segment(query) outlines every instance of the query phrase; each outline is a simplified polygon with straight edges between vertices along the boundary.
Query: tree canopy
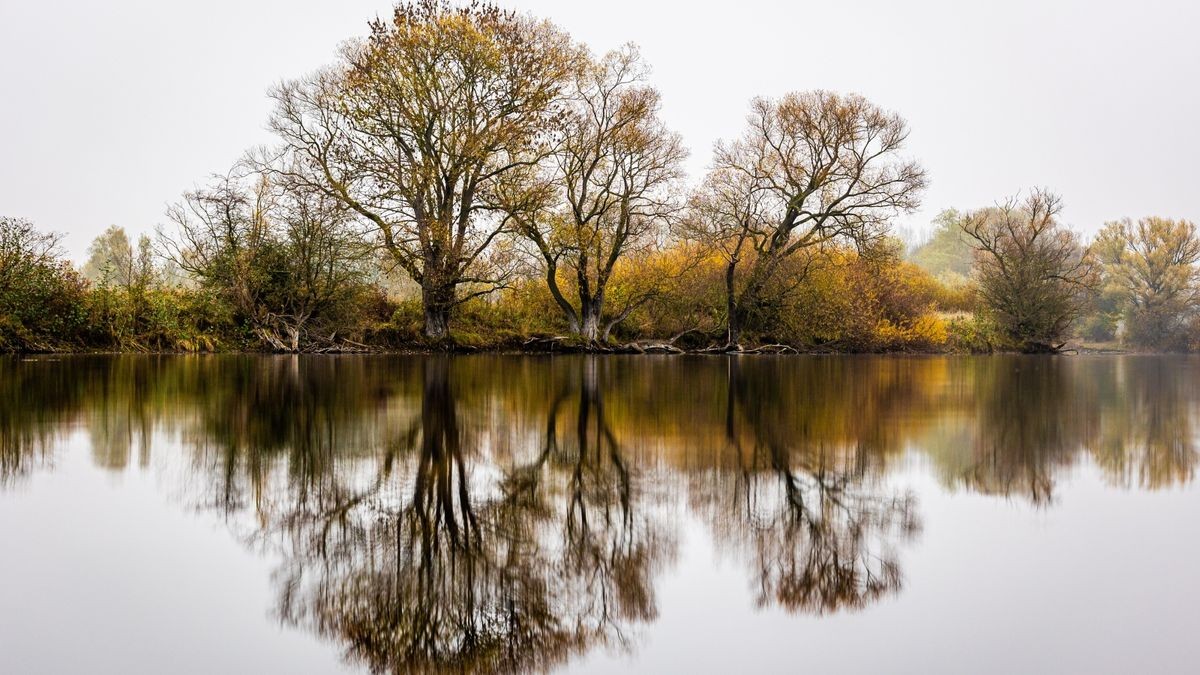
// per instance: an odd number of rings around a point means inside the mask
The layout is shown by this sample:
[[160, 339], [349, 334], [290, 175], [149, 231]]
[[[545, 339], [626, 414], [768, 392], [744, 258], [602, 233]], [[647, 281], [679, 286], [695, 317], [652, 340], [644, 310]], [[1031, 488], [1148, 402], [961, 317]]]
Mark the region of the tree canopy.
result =
[[1045, 189], [1033, 190], [1023, 201], [1013, 197], [996, 207], [972, 212], [961, 221], [962, 230], [975, 246], [979, 291], [983, 304], [1008, 339], [1025, 351], [1053, 351], [1060, 348], [1073, 323], [1085, 309], [1087, 300], [1099, 281], [1094, 259], [1082, 245], [1077, 234], [1065, 227], [1058, 218], [1062, 207], [1061, 198]]

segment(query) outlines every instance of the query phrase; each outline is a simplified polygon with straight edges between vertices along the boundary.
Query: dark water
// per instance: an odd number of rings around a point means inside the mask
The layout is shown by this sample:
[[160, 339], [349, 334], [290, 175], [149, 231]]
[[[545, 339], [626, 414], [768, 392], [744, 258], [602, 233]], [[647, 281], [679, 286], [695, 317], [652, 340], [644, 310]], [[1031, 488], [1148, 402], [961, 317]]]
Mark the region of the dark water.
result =
[[504, 672], [559, 669], [582, 672], [1199, 672], [1196, 637], [1200, 622], [1200, 495], [1195, 486], [1200, 360], [1170, 357], [986, 357], [982, 358], [724, 357], [83, 357], [0, 361], [0, 673]]

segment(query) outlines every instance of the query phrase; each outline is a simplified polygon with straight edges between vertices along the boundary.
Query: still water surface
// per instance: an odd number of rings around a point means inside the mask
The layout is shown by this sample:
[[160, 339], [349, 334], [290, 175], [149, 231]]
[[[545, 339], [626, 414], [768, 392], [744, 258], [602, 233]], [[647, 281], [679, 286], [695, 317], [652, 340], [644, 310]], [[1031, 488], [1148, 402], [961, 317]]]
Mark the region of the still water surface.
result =
[[1200, 361], [1181, 357], [143, 357], [0, 359], [0, 673], [629, 672], [1181, 672], [1200, 672], [1200, 494], [1195, 483], [1200, 397]]

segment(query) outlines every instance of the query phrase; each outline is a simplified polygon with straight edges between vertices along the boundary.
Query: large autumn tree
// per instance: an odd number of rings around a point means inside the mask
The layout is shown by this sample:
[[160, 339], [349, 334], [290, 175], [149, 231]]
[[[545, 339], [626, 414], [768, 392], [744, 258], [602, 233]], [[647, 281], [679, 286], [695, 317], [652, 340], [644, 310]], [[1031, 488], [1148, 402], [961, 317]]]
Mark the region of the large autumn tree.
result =
[[546, 154], [546, 131], [576, 62], [577, 52], [567, 35], [549, 23], [476, 2], [462, 7], [438, 0], [422, 0], [397, 6], [390, 19], [373, 21], [368, 38], [346, 45], [337, 64], [311, 77], [280, 85], [272, 94], [277, 106], [271, 125], [288, 147], [306, 159], [306, 170], [298, 172], [375, 226], [391, 259], [421, 286], [426, 337], [446, 339], [451, 309], [466, 299], [494, 289], [505, 275], [488, 261], [491, 245], [506, 224], [493, 201], [494, 186], [512, 171], [538, 162]]
[[736, 349], [743, 325], [760, 310], [769, 289], [793, 257], [833, 241], [864, 243], [882, 234], [891, 216], [916, 209], [927, 178], [918, 163], [899, 156], [908, 135], [907, 122], [858, 95], [814, 91], [788, 94], [777, 100], [760, 98], [753, 101], [745, 132], [736, 141], [716, 144], [712, 169], [694, 198], [687, 228], [691, 235], [709, 243], [725, 260], [727, 344]]
[[542, 165], [518, 175], [504, 188], [505, 203], [516, 233], [533, 245], [550, 291], [572, 332], [590, 345], [605, 339], [609, 331], [650, 295], [644, 292], [629, 298], [617, 311], [607, 312], [608, 290], [613, 277], [633, 253], [654, 245], [667, 230], [668, 221], [682, 206], [678, 197], [686, 151], [677, 133], [669, 131], [659, 116], [660, 93], [646, 83], [648, 70], [636, 48], [627, 45], [598, 59], [582, 58], [565, 96], [556, 127], [556, 141]]
[[683, 177], [682, 163], [687, 154], [678, 135], [667, 128], [660, 117], [660, 94], [645, 82], [649, 72], [636, 49], [628, 45], [597, 60], [583, 59], [570, 87], [556, 131], [557, 142], [533, 180], [516, 180], [507, 195], [508, 210], [518, 234], [533, 244], [551, 294], [567, 320], [571, 332], [591, 345], [604, 340], [611, 329], [653, 293], [633, 293], [614, 311], [607, 313], [610, 283], [633, 253], [644, 252], [661, 240], [670, 219], [681, 209], [679, 183]]

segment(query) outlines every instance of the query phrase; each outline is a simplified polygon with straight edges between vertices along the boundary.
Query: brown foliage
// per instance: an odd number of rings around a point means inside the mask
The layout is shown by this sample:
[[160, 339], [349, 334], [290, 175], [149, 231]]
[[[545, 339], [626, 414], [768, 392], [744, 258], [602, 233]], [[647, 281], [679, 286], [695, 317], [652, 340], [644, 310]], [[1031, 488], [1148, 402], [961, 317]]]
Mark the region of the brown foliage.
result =
[[[726, 258], [726, 284], [728, 343], [735, 346], [742, 325], [760, 309], [764, 292], [781, 272], [785, 262], [800, 252], [840, 240], [863, 244], [879, 236], [893, 213], [915, 209], [927, 179], [919, 164], [898, 158], [908, 134], [907, 124], [897, 114], [889, 113], [860, 96], [816, 91], [789, 94], [778, 100], [758, 99], [752, 102], [747, 128], [737, 141], [716, 144], [714, 166], [693, 201], [693, 215], [686, 226], [690, 236], [708, 242]], [[749, 272], [739, 276], [739, 264], [745, 261]]]

